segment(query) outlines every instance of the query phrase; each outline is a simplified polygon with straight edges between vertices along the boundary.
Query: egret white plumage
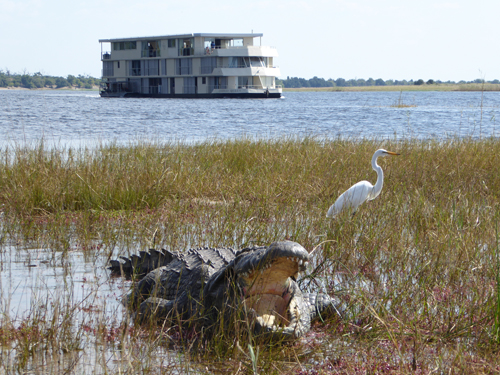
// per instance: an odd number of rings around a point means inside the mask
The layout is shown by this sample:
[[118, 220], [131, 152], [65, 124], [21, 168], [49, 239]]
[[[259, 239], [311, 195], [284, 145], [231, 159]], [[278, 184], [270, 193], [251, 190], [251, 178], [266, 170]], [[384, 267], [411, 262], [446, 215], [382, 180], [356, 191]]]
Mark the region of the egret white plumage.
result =
[[373, 155], [371, 163], [372, 167], [377, 173], [377, 180], [374, 187], [369, 181], [360, 181], [341, 194], [333, 205], [329, 209], [326, 216], [330, 218], [333, 218], [343, 210], [349, 209], [354, 213], [361, 204], [366, 201], [375, 199], [380, 193], [382, 189], [384, 177], [382, 168], [377, 163], [378, 157], [389, 156], [391, 155], [396, 156], [400, 154], [383, 149], [379, 149]]

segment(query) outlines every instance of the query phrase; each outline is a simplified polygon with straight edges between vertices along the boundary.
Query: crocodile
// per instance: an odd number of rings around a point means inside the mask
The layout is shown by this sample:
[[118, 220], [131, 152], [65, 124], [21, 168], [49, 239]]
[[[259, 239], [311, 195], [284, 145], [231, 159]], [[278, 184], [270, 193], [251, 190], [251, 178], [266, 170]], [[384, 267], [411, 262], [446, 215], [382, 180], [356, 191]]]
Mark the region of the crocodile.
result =
[[275, 242], [268, 246], [256, 246], [235, 250], [231, 248], [201, 248], [191, 249], [184, 253], [150, 249], [120, 260], [111, 260], [110, 269], [113, 275], [120, 275], [138, 280], [124, 299], [124, 303], [138, 320], [144, 322], [151, 318], [156, 321], [176, 317], [184, 321], [195, 320], [207, 326], [213, 326], [222, 321], [231, 321], [230, 314], [236, 312], [239, 317], [246, 317], [246, 322], [250, 322], [254, 333], [285, 340], [299, 338], [309, 331], [313, 320], [341, 313], [340, 300], [323, 293], [308, 293], [301, 291], [297, 282], [298, 273], [305, 271], [309, 260], [309, 252], [297, 242], [287, 241]]

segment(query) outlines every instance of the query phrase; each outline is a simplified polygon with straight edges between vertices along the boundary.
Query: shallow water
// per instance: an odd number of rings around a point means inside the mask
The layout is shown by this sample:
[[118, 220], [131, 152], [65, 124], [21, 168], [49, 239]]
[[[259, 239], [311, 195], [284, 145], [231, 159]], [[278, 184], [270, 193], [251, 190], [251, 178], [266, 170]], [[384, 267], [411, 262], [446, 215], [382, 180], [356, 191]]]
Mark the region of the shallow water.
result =
[[[122, 337], [120, 333], [129, 317], [121, 301], [124, 294], [128, 292], [131, 283], [121, 278], [111, 278], [107, 268], [107, 257], [101, 251], [70, 251], [66, 253], [57, 253], [49, 248], [23, 248], [4, 244], [0, 249], [0, 313], [4, 319], [0, 320], [0, 331], [4, 322], [9, 321], [17, 331], [26, 324], [28, 335], [31, 324], [37, 324], [44, 336], [52, 329], [70, 330], [69, 338], [59, 332], [55, 334], [61, 341], [57, 345], [77, 345], [78, 348], [55, 350], [48, 337], [34, 339], [35, 346], [30, 349], [29, 360], [21, 372], [42, 374], [65, 373], [98, 374], [128, 371], [135, 373], [143, 369], [147, 374], [152, 369], [162, 369], [171, 374], [184, 374], [187, 368], [193, 374], [205, 373], [200, 366], [185, 359], [183, 354], [156, 343], [152, 348], [137, 348], [128, 335]], [[0, 345], [0, 373], [14, 373], [27, 349], [17, 341], [17, 345]]]
[[130, 283], [118, 278], [110, 278], [109, 273], [106, 269], [106, 260], [102, 254], [95, 253], [90, 255], [77, 250], [64, 253], [55, 253], [51, 248], [26, 248], [3, 244], [0, 250], [0, 283], [2, 294], [0, 301], [0, 310], [9, 312], [10, 316], [20, 320], [25, 319], [37, 305], [42, 304], [46, 305], [65, 296], [69, 296], [76, 301], [83, 301], [90, 297], [105, 309], [101, 312], [107, 316], [114, 316], [123, 315], [123, 308], [120, 302], [121, 296]]

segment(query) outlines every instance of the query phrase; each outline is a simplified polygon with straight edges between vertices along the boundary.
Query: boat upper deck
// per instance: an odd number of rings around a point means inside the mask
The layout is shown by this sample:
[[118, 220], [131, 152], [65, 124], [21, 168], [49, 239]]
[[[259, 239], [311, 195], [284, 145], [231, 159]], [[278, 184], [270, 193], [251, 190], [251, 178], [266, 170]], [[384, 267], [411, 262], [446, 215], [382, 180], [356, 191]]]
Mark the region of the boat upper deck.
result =
[[217, 39], [230, 40], [246, 38], [255, 38], [264, 36], [262, 33], [191, 33], [189, 34], [179, 34], [158, 36], [136, 37], [117, 38], [107, 39], [99, 39], [99, 43], [110, 42], [132, 41], [157, 40], [179, 39], [190, 38], [210, 38]]
[[[191, 34], [183, 34], [143, 37], [135, 37], [104, 39], [100, 39], [101, 47], [101, 60], [115, 60], [130, 59], [153, 58], [169, 58], [203, 56], [211, 55], [212, 56], [227, 57], [231, 56], [238, 57], [250, 56], [273, 57], [278, 57], [277, 48], [261, 45], [263, 34], [259, 33], [240, 34], [198, 33]], [[103, 47], [103, 43], [110, 43], [109, 49]], [[254, 44], [255, 38], [259, 38], [259, 45]]]

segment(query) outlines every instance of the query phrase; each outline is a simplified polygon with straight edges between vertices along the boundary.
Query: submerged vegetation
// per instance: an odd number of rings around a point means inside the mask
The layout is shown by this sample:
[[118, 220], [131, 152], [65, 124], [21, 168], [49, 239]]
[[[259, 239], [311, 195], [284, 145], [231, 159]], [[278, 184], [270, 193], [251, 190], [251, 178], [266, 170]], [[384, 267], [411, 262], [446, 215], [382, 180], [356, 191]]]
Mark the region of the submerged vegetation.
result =
[[402, 95], [402, 91], [400, 91], [400, 93], [399, 97], [391, 106], [391, 107], [396, 108], [405, 108], [416, 107], [416, 104], [408, 104], [405, 102], [404, 101]]
[[[321, 289], [341, 297], [349, 309], [344, 320], [330, 320], [316, 325], [306, 337], [292, 344], [262, 345], [246, 334], [244, 324], [208, 340], [201, 332], [169, 326], [149, 328], [130, 325], [119, 311], [106, 315], [106, 301], [95, 297], [96, 290], [109, 283], [119, 296], [129, 286], [103, 276], [78, 299], [69, 291], [55, 297], [41, 287], [30, 292], [35, 296], [27, 314], [13, 313], [9, 294], [2, 293], [0, 317], [0, 372], [5, 373], [222, 373], [323, 374], [336, 373], [498, 373], [500, 332], [500, 141], [494, 138], [429, 141], [322, 140], [311, 137], [306, 139], [209, 141], [198, 144], [136, 142], [128, 146], [110, 145], [89, 149], [48, 149], [43, 145], [0, 149], [0, 202], [2, 209], [0, 253], [2, 289], [11, 260], [35, 248], [42, 249], [49, 265], [64, 267], [67, 280], [74, 279], [70, 257], [77, 252], [96, 269], [103, 269], [110, 258], [129, 254], [153, 246], [179, 251], [193, 246], [242, 246], [291, 239], [313, 252], [309, 276], [300, 281], [304, 289]], [[386, 176], [381, 196], [363, 205], [354, 216], [341, 215], [334, 220], [326, 218], [327, 209], [344, 190], [360, 180], [377, 178], [369, 165], [372, 154], [380, 147], [399, 152], [401, 157], [380, 161]]]

